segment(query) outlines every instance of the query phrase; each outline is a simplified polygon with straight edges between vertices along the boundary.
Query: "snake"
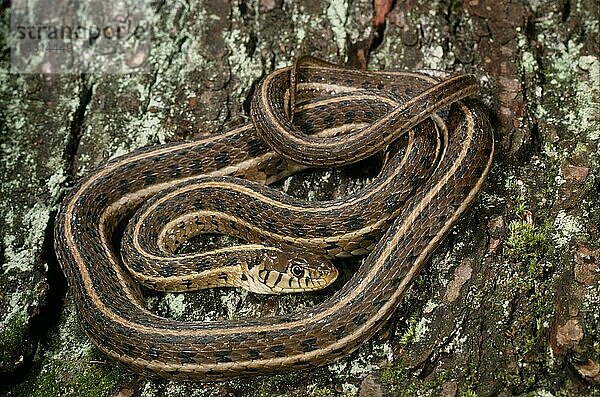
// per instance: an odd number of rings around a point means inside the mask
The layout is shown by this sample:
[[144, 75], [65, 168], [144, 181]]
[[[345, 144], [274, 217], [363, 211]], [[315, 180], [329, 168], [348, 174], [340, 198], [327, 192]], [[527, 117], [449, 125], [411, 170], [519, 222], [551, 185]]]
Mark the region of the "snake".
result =
[[[212, 381], [306, 369], [324, 365], [353, 352], [384, 325], [431, 254], [474, 201], [489, 173], [494, 151], [493, 132], [485, 111], [479, 103], [466, 98], [477, 90], [476, 77], [464, 74], [442, 79], [423, 72], [352, 70], [324, 62], [299, 62], [266, 75], [256, 87], [251, 106], [251, 123], [194, 141], [170, 143], [144, 148], [110, 160], [80, 180], [65, 198], [56, 219], [54, 244], [57, 256], [68, 281], [82, 327], [99, 351], [145, 376], [198, 381]], [[162, 317], [147, 309], [140, 285], [179, 290], [205, 288], [196, 276], [208, 270], [203, 263], [185, 279], [189, 267], [167, 262], [149, 270], [140, 270], [142, 265], [126, 263], [114, 240], [121, 224], [133, 216], [126, 228], [134, 230], [134, 237], [123, 237], [121, 250], [136, 245], [149, 257], [169, 257], [182, 240], [197, 232], [237, 233], [263, 242], [308, 243], [304, 251], [315, 249], [321, 258], [367, 253], [356, 274], [328, 299], [302, 311], [268, 317], [192, 322]], [[308, 167], [327, 167], [353, 163], [397, 144], [397, 152], [386, 161], [380, 174], [359, 195], [315, 204], [292, 199], [263, 186]], [[285, 282], [307, 290], [312, 276], [335, 275], [324, 260], [312, 266], [313, 254], [306, 253], [294, 266], [284, 265], [283, 272], [291, 272]], [[283, 281], [283, 276], [266, 268], [275, 256], [287, 258], [285, 245], [266, 255], [236, 261], [263, 270], [251, 277], [271, 287]], [[333, 219], [355, 207], [363, 209], [380, 203], [382, 217], [351, 214], [339, 222]], [[216, 215], [235, 202], [250, 214], [244, 218]], [[282, 217], [272, 229], [256, 220], [267, 218], [273, 206]], [[220, 269], [209, 271], [212, 278], [241, 278], [238, 272], [222, 277]], [[145, 235], [140, 230], [140, 225], [166, 221], [167, 226], [150, 227]], [[331, 218], [314, 228], [311, 223], [322, 216]], [[201, 254], [183, 254], [181, 258], [196, 261]], [[165, 206], [165, 216], [153, 215], [158, 207]], [[193, 228], [201, 217], [208, 225]], [[417, 177], [403, 166], [417, 167]], [[297, 265], [308, 266], [300, 278]], [[226, 247], [216, 255], [232, 254]], [[220, 198], [211, 204], [212, 193]], [[363, 242], [352, 241], [357, 234]], [[199, 188], [200, 195], [189, 194]]]

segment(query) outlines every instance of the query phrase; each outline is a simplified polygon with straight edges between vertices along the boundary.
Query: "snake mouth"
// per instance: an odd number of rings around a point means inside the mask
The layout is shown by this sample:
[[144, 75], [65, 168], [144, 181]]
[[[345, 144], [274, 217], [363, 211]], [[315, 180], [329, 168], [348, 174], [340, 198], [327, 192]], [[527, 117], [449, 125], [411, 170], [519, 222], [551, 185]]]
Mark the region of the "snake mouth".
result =
[[323, 288], [327, 287], [334, 283], [337, 279], [339, 275], [339, 271], [335, 265], [331, 265], [333, 266], [322, 267], [318, 269], [321, 271], [320, 279], [322, 279], [325, 283]]

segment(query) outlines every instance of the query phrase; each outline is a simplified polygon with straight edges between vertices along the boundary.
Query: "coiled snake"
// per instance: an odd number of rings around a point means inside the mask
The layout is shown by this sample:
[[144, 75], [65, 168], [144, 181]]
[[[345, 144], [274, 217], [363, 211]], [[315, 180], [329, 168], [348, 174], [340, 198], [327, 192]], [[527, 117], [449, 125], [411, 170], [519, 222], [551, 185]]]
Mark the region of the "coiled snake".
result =
[[[423, 73], [349, 70], [319, 61], [302, 59], [295, 66], [274, 71], [258, 84], [252, 103], [252, 123], [202, 140], [146, 148], [109, 161], [78, 183], [65, 200], [56, 221], [55, 248], [74, 296], [82, 326], [99, 350], [145, 375], [182, 379], [211, 380], [300, 369], [326, 364], [353, 351], [385, 323], [423, 264], [475, 198], [490, 169], [493, 151], [492, 129], [480, 106], [460, 100], [476, 91], [476, 80], [467, 74], [439, 80]], [[188, 290], [223, 285], [239, 285], [262, 292], [322, 288], [338, 274], [326, 258], [369, 253], [357, 273], [331, 298], [304, 311], [283, 316], [233, 321], [186, 322], [160, 317], [146, 309], [137, 282], [161, 290]], [[392, 143], [399, 151], [388, 159], [380, 174], [361, 192], [339, 200], [308, 203], [251, 182], [230, 178], [235, 175], [267, 184], [308, 166], [332, 166], [355, 162], [380, 151]], [[229, 233], [251, 241], [242, 257], [230, 256], [232, 249], [221, 249], [209, 258], [206, 254], [172, 255], [173, 250], [191, 235], [210, 232]], [[111, 243], [117, 226], [146, 201], [129, 223], [120, 254]], [[259, 246], [263, 241], [280, 245], [274, 248]]]

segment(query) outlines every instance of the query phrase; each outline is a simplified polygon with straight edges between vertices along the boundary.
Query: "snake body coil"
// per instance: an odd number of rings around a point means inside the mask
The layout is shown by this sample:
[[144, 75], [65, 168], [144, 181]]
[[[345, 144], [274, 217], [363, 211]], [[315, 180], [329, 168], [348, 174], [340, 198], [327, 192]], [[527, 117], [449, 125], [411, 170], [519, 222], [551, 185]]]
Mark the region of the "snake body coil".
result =
[[[145, 375], [182, 379], [215, 380], [320, 366], [349, 353], [370, 337], [386, 322], [423, 264], [475, 198], [489, 172], [493, 151], [492, 130], [484, 113], [477, 105], [458, 101], [474, 92], [476, 85], [471, 77], [460, 76], [441, 82], [427, 75], [413, 72], [378, 72], [354, 71], [327, 65], [300, 64], [273, 72], [258, 86], [252, 109], [253, 123], [199, 141], [169, 144], [140, 150], [110, 161], [81, 181], [66, 198], [56, 221], [55, 246], [77, 306], [83, 328], [101, 351]], [[331, 298], [303, 312], [277, 317], [195, 323], [163, 318], [146, 309], [138, 288], [111, 243], [116, 226], [145, 201], [165, 189], [174, 193], [225, 176], [240, 176], [267, 184], [302, 168], [301, 164], [327, 166], [356, 161], [378, 151], [431, 116], [436, 122], [426, 121], [404, 138], [407, 142], [402, 159], [409, 159], [410, 145], [427, 141], [434, 142], [434, 159], [430, 156], [427, 176], [419, 178], [394, 205], [393, 216], [385, 218], [358, 273]], [[322, 249], [333, 258], [352, 243], [344, 238]], [[399, 173], [388, 172], [376, 189], [389, 190]], [[326, 214], [338, 212], [342, 202], [334, 201], [320, 208]], [[453, 103], [442, 124], [435, 112]], [[304, 132], [312, 133], [330, 129], [328, 136], [304, 137]], [[267, 234], [281, 234], [284, 239], [296, 230], [285, 231], [271, 230]], [[373, 193], [370, 200], [385, 205], [386, 198]], [[438, 133], [426, 135], [423, 125], [438, 129]], [[378, 219], [360, 220], [358, 230]], [[247, 197], [264, 198], [249, 187]], [[225, 191], [240, 189], [224, 184]], [[314, 211], [300, 202], [296, 207]], [[276, 145], [271, 150], [265, 139]], [[327, 239], [326, 233], [313, 238]], [[351, 227], [344, 236], [355, 233]], [[302, 238], [290, 237], [291, 242]]]

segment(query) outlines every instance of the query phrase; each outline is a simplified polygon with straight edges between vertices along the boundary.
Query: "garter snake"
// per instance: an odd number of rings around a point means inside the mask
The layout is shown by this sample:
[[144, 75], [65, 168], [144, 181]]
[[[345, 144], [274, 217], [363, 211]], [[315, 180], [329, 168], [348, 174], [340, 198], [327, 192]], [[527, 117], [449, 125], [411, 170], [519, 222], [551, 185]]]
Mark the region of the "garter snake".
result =
[[[473, 78], [457, 78], [446, 85], [427, 75], [413, 72], [354, 71], [327, 65], [313, 65], [299, 63], [291, 74], [291, 67], [278, 70], [269, 75], [258, 85], [252, 108], [253, 123], [197, 141], [169, 144], [143, 149], [109, 161], [79, 182], [67, 196], [56, 220], [55, 247], [75, 300], [82, 326], [97, 347], [107, 355], [146, 375], [181, 379], [212, 380], [301, 369], [325, 364], [354, 350], [383, 325], [429, 256], [472, 202], [483, 184], [491, 165], [493, 150], [492, 130], [483, 110], [475, 103], [458, 101], [475, 90]], [[233, 321], [185, 322], [161, 317], [146, 309], [138, 287], [111, 244], [116, 226], [143, 202], [164, 189], [183, 188], [201, 175], [211, 178], [233, 175], [269, 183], [301, 168], [297, 163], [285, 160], [264, 142], [262, 129], [276, 129], [275, 144], [284, 136], [292, 137], [282, 153], [292, 152], [295, 162], [311, 164], [316, 157], [323, 165], [340, 164], [345, 156], [335, 149], [337, 143], [350, 150], [355, 159], [376, 152], [406, 131], [451, 103], [441, 129], [441, 140], [431, 172], [402, 202], [394, 217], [385, 221], [386, 226], [358, 271], [333, 297], [302, 312], [281, 316]], [[303, 131], [339, 125], [352, 125], [357, 114], [364, 113], [363, 120], [350, 129], [356, 134], [339, 134], [321, 139], [309, 137], [306, 151], [297, 140], [306, 138], [296, 129], [296, 117], [303, 109], [294, 109], [294, 125], [286, 114], [286, 101], [290, 102], [290, 83], [295, 72], [295, 88], [309, 104], [306, 116], [299, 121]], [[387, 91], [401, 100], [395, 109], [384, 105], [378, 113], [378, 101], [385, 102]], [[381, 139], [373, 143], [364, 131], [369, 130]], [[380, 130], [364, 127], [364, 121], [370, 119]], [[319, 154], [318, 147], [325, 147], [325, 155]], [[379, 195], [373, 195], [372, 201], [383, 200]], [[329, 108], [322, 101], [339, 105]]]

